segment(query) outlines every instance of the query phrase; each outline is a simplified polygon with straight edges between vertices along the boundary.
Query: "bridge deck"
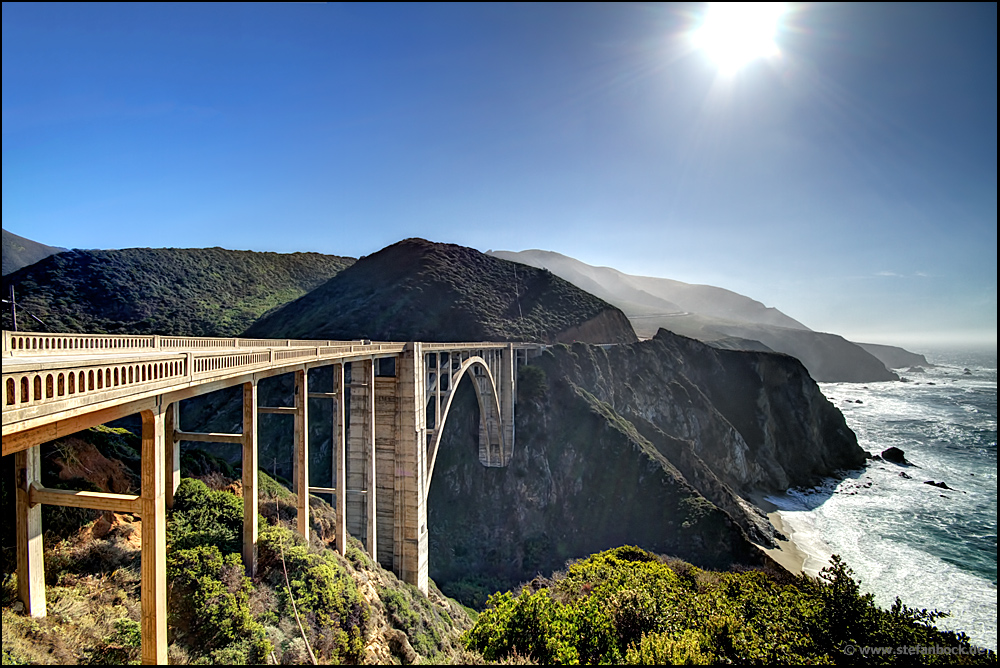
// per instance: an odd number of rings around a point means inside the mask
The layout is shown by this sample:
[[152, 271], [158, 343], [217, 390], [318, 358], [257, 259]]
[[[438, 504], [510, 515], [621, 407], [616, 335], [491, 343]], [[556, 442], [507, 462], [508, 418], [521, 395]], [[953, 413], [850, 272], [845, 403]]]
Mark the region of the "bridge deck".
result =
[[[93, 419], [109, 420], [144, 410], [147, 400], [176, 401], [267, 376], [336, 363], [399, 356], [408, 344], [395, 342], [177, 337], [17, 333], [3, 332], [3, 393], [2, 427], [4, 456], [42, 441], [27, 434], [48, 425], [64, 422], [58, 432], [44, 431], [45, 441], [89, 426]], [[490, 342], [422, 344], [426, 351], [502, 349], [506, 344]], [[96, 412], [92, 420], [76, 419]]]

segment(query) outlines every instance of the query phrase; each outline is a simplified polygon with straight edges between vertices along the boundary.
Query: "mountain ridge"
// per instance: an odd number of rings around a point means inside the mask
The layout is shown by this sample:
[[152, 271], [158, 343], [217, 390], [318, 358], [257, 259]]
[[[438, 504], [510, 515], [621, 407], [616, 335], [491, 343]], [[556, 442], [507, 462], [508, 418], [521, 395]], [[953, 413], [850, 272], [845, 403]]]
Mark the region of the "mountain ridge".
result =
[[[751, 499], [794, 486], [810, 486], [839, 471], [863, 466], [867, 457], [836, 407], [827, 400], [798, 360], [783, 354], [721, 350], [662, 329], [653, 339], [620, 346], [596, 346], [582, 343], [552, 346], [519, 370], [515, 453], [508, 469], [484, 469], [472, 445], [478, 429], [475, 393], [460, 385], [443, 434], [428, 500], [428, 521], [434, 554], [430, 574], [446, 593], [460, 598], [485, 573], [508, 583], [530, 579], [536, 571], [557, 570], [565, 560], [623, 543], [674, 555], [705, 569], [764, 563], [754, 545], [771, 546], [776, 532]], [[461, 500], [478, 499], [472, 507]]]
[[866, 348], [848, 341], [839, 335], [814, 331], [778, 310], [753, 299], [723, 288], [685, 283], [671, 279], [629, 275], [609, 267], [596, 267], [556, 252], [533, 249], [525, 251], [489, 251], [495, 256], [546, 268], [569, 281], [588, 286], [604, 299], [625, 311], [639, 337], [649, 338], [662, 328], [724, 348], [734, 349], [744, 346], [754, 350], [768, 349], [789, 354], [800, 359], [815, 379], [824, 382], [874, 382], [900, 379], [886, 363], [906, 352], [894, 347]]
[[354, 262], [353, 258], [309, 253], [282, 254], [214, 248], [200, 249], [162, 249], [74, 250], [52, 255], [3, 277], [3, 292], [15, 287], [19, 309], [43, 321], [44, 326], [27, 317], [19, 318], [19, 327], [26, 331], [159, 334], [182, 336], [235, 336], [268, 311], [308, 292]]
[[403, 240], [358, 260], [354, 265], [316, 289], [255, 322], [244, 334], [250, 336], [439, 341], [500, 341], [507, 340], [548, 343], [578, 340], [600, 343], [636, 342], [637, 338], [625, 315], [612, 305], [545, 270], [515, 264], [466, 247], [414, 238]]
[[65, 248], [46, 245], [20, 236], [3, 229], [2, 234], [2, 274], [5, 276], [17, 270], [35, 263], [51, 255], [69, 250]]
[[[654, 314], [658, 306], [673, 307], [675, 314], [689, 311], [719, 318], [739, 316], [745, 321], [808, 330], [806, 326], [774, 308], [727, 289], [709, 285], [691, 284], [665, 278], [631, 275], [610, 267], [590, 265], [554, 251], [533, 249], [519, 252], [505, 251], [489, 251], [494, 256], [547, 269], [571, 282], [586, 281], [605, 301], [622, 301], [632, 305], [633, 311], [620, 307], [628, 316]], [[639, 303], [638, 299], [650, 300]]]

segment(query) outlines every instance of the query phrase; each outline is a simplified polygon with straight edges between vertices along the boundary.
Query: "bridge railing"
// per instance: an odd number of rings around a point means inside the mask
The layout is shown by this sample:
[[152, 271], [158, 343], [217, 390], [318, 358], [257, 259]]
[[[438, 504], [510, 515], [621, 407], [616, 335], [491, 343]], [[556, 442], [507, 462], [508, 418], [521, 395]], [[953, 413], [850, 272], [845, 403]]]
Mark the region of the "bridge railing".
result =
[[336, 347], [370, 345], [370, 341], [364, 340], [342, 341], [286, 339], [251, 339], [208, 337], [187, 337], [152, 335], [118, 335], [15, 332], [3, 331], [3, 357], [94, 354], [116, 354], [134, 352], [184, 351], [188, 350], [262, 348], [285, 347], [289, 348], [304, 347]]
[[[98, 404], [109, 405], [210, 381], [297, 365], [371, 355], [377, 357], [400, 355], [409, 344], [392, 342], [225, 338], [83, 334], [47, 334], [3, 331], [3, 390], [2, 399], [4, 434], [15, 424]], [[421, 343], [423, 352], [453, 352], [462, 357], [471, 352], [506, 348], [509, 344], [495, 342]]]
[[178, 337], [27, 334], [4, 331], [4, 343], [10, 350], [5, 350], [2, 399], [4, 434], [11, 424], [89, 405], [129, 401], [138, 397], [218, 379], [300, 364], [335, 360], [361, 356], [392, 356], [400, 354], [408, 344], [400, 343], [360, 341], [268, 340], [215, 339], [200, 337]]
[[[481, 342], [438, 343], [432, 343], [422, 342], [421, 346], [424, 352], [460, 350], [499, 349], [505, 348], [511, 344], [504, 342], [496, 342], [485, 341]], [[527, 344], [514, 343], [514, 347], [519, 347]]]

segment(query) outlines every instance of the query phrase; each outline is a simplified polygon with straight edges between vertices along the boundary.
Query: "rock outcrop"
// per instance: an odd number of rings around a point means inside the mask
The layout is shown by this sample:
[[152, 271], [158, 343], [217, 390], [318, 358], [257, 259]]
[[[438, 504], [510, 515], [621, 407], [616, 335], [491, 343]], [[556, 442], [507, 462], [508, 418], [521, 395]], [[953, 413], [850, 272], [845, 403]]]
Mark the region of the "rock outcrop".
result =
[[888, 369], [897, 369], [914, 366], [925, 367], [932, 366], [923, 354], [913, 353], [902, 348], [894, 346], [864, 343], [856, 343], [863, 349], [880, 360]]
[[898, 464], [910, 464], [905, 458], [905, 455], [904, 451], [894, 446], [881, 451], [881, 457], [886, 461]]

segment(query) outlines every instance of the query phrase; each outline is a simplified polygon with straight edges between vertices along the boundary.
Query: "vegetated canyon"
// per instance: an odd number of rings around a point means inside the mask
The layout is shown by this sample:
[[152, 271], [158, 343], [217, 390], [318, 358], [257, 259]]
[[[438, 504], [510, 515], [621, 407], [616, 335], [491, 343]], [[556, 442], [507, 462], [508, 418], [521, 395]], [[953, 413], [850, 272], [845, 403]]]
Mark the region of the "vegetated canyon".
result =
[[[562, 569], [567, 561], [628, 543], [710, 569], [753, 567], [781, 571], [757, 546], [771, 546], [776, 532], [752, 500], [759, 495], [813, 483], [838, 471], [863, 466], [866, 456], [838, 410], [825, 398], [800, 360], [781, 353], [717, 348], [663, 329], [639, 342], [624, 312], [544, 269], [518, 264], [459, 246], [409, 239], [357, 260], [327, 256], [297, 258], [210, 249], [220, 260], [189, 250], [71, 252], [52, 256], [3, 278], [35, 298], [35, 307], [63, 329], [171, 334], [232, 335], [234, 323], [249, 318], [249, 305], [234, 317], [228, 295], [212, 296], [220, 283], [251, 301], [259, 318], [244, 331], [254, 337], [446, 341], [528, 341], [550, 345], [519, 369], [514, 457], [508, 468], [484, 468], [477, 459], [478, 407], [470, 382], [463, 379], [445, 429], [429, 492], [430, 574], [443, 593], [480, 609], [490, 594]], [[454, 637], [430, 629], [439, 617], [422, 612], [411, 618], [385, 602], [403, 594], [383, 594], [390, 577], [356, 555], [351, 568], [369, 573], [353, 580], [372, 609], [382, 611], [383, 626], [407, 632], [406, 644], [387, 630], [379, 643], [364, 650], [352, 636], [333, 642], [327, 656], [344, 660], [413, 660], [414, 627], [438, 638], [423, 645], [422, 656], [456, 659]], [[224, 391], [183, 402], [182, 429], [195, 431], [239, 431], [239, 399]], [[183, 284], [199, 290], [187, 275], [192, 264], [213, 266], [214, 279], [203, 292], [186, 296], [198, 304], [199, 327], [181, 322], [183, 312], [157, 312], [155, 305], [121, 304]], [[259, 463], [278, 482], [291, 476], [291, 431], [262, 420]], [[185, 471], [205, 479], [226, 477], [232, 450], [186, 447]], [[330, 436], [314, 426], [309, 435], [315, 485], [329, 484]], [[126, 266], [134, 280], [129, 293], [109, 287], [107, 310], [91, 286], [109, 271], [94, 266]], [[261, 382], [261, 403], [280, 406], [292, 389], [286, 378]], [[331, 533], [322, 526], [334, 511], [315, 498], [317, 542]], [[277, 517], [295, 505], [273, 500], [287, 494], [272, 482], [267, 495]], [[61, 281], [88, 292], [88, 300], [60, 300]], [[267, 293], [271, 274], [283, 281], [277, 294]], [[458, 631], [472, 624], [453, 611]], [[261, 263], [283, 267], [283, 272], [266, 274]], [[311, 421], [329, 422], [318, 405]], [[367, 621], [354, 625], [364, 637]]]

